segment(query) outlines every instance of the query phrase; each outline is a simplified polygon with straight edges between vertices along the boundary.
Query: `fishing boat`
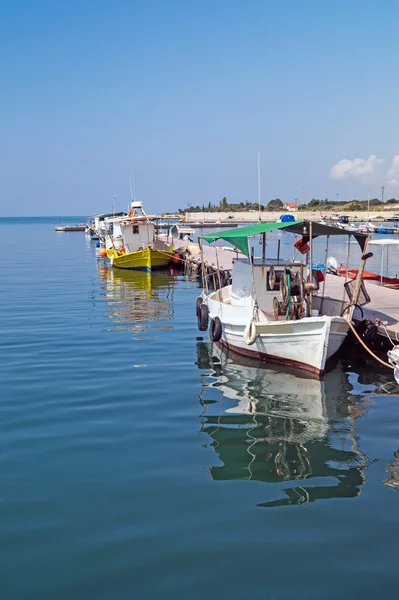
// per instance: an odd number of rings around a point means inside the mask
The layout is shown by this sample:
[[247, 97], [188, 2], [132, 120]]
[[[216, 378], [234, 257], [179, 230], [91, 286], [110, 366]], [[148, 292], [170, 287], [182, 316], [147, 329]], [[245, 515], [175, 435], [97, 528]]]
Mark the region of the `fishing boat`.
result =
[[366, 223], [360, 223], [357, 229], [361, 233], [371, 234], [376, 232], [376, 229], [374, 225], [371, 224], [373, 223], [368, 222]]
[[90, 223], [87, 224], [85, 230], [86, 235], [92, 240], [95, 241], [99, 240], [100, 238], [99, 234], [96, 229], [96, 224], [94, 218], [93, 218]]
[[[347, 335], [355, 306], [370, 302], [361, 279], [367, 258], [371, 255], [365, 254], [368, 238], [365, 234], [347, 232], [337, 227], [306, 221], [299, 221], [294, 224], [276, 223], [264, 223], [202, 236], [199, 241], [215, 242], [220, 239], [229, 242], [245, 256], [233, 259], [232, 281], [230, 285], [211, 291], [207, 289], [207, 279], [204, 278], [204, 289], [197, 301], [196, 307], [199, 329], [205, 332], [210, 324], [210, 338], [237, 353], [255, 359], [280, 363], [321, 375], [328, 369], [327, 361], [338, 351]], [[327, 236], [344, 235], [353, 235], [359, 244], [363, 254], [357, 279], [346, 284], [345, 288], [349, 297], [348, 304], [324, 296], [325, 282], [321, 285], [322, 274], [308, 267], [313, 263], [312, 239], [321, 235]], [[287, 260], [280, 258], [278, 245], [277, 257], [266, 258], [266, 234], [278, 231], [288, 232], [300, 237], [295, 243], [295, 248], [305, 255], [303, 260]], [[262, 235], [262, 257], [255, 257], [250, 239], [258, 234]], [[325, 264], [329, 247], [327, 242]]]
[[142, 202], [132, 201], [130, 210], [128, 214], [120, 217], [109, 217], [105, 219], [107, 234], [105, 238], [105, 246], [108, 258], [112, 266], [121, 269], [136, 269], [149, 271], [153, 269], [166, 267], [174, 257], [173, 245], [168, 245], [156, 236], [155, 224], [149, 220], [143, 208]]

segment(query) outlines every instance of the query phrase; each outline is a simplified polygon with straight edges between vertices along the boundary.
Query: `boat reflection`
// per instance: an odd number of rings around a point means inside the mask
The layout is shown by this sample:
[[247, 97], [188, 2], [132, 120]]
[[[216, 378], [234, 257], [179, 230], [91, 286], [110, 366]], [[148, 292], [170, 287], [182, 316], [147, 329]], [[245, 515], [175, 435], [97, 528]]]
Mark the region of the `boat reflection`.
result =
[[368, 464], [368, 459], [360, 450], [355, 430], [355, 420], [365, 412], [367, 406], [362, 398], [350, 393], [352, 388], [344, 371], [339, 366], [321, 380], [312, 378], [304, 374], [253, 366], [244, 359], [232, 359], [215, 344], [198, 343], [197, 348], [197, 366], [208, 370], [203, 374], [200, 400], [202, 405], [201, 428], [212, 439], [211, 444], [222, 464], [209, 467], [213, 480], [253, 480], [271, 483], [278, 483], [301, 480], [301, 485], [281, 487], [282, 497], [257, 505], [267, 507], [306, 503], [324, 499], [357, 497], [365, 481], [364, 470]]
[[172, 329], [172, 325], [167, 323], [173, 319], [173, 302], [174, 280], [169, 271], [156, 271], [151, 273], [140, 271], [119, 270], [100, 266], [99, 274], [103, 282], [103, 287], [105, 291], [108, 309], [108, 316], [115, 324], [116, 329], [130, 329], [136, 332], [141, 332], [150, 327], [160, 329]]
[[388, 486], [397, 491], [399, 491], [399, 449], [393, 453], [393, 459], [387, 463], [385, 469], [387, 474], [387, 478], [385, 479], [383, 483]]

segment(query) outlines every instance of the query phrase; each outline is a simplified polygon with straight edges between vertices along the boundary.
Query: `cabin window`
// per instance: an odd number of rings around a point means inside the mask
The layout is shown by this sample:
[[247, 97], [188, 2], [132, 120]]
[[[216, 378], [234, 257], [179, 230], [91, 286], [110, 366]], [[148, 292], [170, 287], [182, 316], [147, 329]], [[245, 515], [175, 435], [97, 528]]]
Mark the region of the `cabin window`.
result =
[[133, 225], [133, 234], [139, 234], [139, 226], [137, 225]]

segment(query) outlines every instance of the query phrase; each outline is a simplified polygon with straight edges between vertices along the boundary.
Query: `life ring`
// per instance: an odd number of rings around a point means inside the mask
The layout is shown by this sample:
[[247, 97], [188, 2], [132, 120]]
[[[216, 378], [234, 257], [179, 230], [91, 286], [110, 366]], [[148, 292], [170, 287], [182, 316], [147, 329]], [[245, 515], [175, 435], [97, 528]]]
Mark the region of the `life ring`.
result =
[[213, 342], [217, 342], [221, 339], [222, 333], [222, 324], [220, 318], [216, 316], [216, 317], [211, 320], [210, 327], [210, 335], [211, 339]]
[[206, 331], [208, 328], [209, 310], [207, 305], [203, 303], [199, 306], [198, 315], [198, 329], [201, 331]]
[[198, 317], [199, 312], [199, 308], [202, 303], [202, 297], [200, 296], [201, 297], [197, 297], [196, 302], [196, 316]]
[[255, 341], [257, 336], [255, 323], [253, 319], [251, 319], [245, 328], [243, 336], [244, 342], [248, 345], [253, 345]]

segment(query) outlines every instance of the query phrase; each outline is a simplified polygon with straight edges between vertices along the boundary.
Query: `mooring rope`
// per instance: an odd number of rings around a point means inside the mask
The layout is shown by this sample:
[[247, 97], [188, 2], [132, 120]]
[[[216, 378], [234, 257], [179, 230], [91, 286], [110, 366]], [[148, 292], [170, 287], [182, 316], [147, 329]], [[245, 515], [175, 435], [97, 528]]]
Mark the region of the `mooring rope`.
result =
[[391, 364], [387, 363], [381, 359], [371, 351], [371, 350], [363, 341], [356, 331], [354, 327], [350, 321], [348, 319], [348, 324], [357, 339], [362, 345], [370, 355], [383, 365], [389, 368], [393, 369], [395, 368]]

